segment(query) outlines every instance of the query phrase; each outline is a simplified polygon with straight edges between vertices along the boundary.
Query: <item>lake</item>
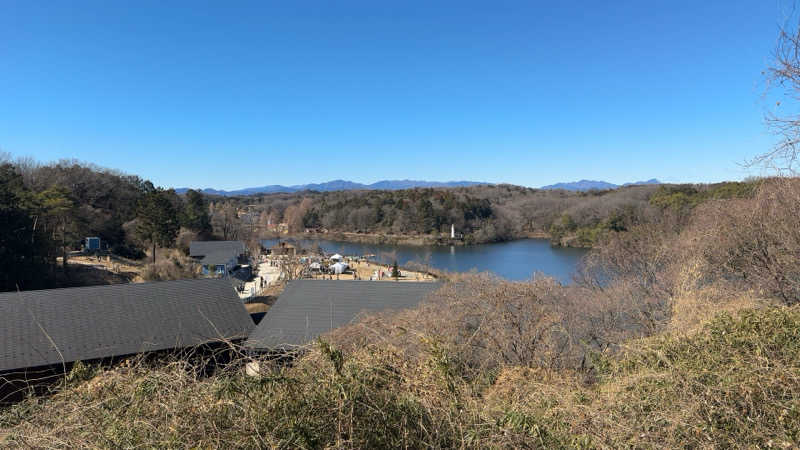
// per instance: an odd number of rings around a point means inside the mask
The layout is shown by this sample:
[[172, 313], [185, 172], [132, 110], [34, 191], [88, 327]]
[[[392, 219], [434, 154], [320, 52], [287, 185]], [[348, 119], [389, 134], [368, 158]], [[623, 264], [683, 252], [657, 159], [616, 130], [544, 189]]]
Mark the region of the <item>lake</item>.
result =
[[[467, 272], [474, 269], [480, 272], [489, 271], [511, 280], [529, 280], [536, 271], [552, 276], [565, 284], [570, 282], [581, 258], [586, 253], [586, 249], [552, 247], [547, 239], [525, 239], [499, 243], [464, 246], [421, 246], [369, 244], [316, 239], [299, 241], [304, 247], [316, 242], [327, 254], [338, 253], [344, 255], [357, 255], [374, 254], [379, 261], [386, 259], [388, 253], [395, 251], [398, 263], [402, 266], [410, 262], [423, 263], [429, 256], [431, 268], [456, 272]], [[261, 241], [268, 248], [276, 243], [275, 238]]]

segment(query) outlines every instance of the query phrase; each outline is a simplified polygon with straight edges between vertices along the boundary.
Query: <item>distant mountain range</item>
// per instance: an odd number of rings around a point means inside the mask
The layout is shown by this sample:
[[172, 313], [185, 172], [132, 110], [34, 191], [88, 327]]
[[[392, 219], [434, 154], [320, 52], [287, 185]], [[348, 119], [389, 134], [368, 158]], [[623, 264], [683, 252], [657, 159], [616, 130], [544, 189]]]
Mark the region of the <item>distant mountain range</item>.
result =
[[[291, 193], [309, 190], [323, 192], [353, 190], [398, 190], [416, 188], [443, 187], [462, 187], [491, 184], [485, 182], [463, 181], [438, 182], [414, 180], [384, 180], [369, 184], [365, 184], [344, 180], [335, 180], [323, 183], [287, 186], [279, 185], [271, 185], [227, 191], [208, 188], [200, 190], [206, 194], [224, 196], [242, 196], [271, 193]], [[660, 184], [660, 180], [654, 179], [618, 185], [602, 181], [582, 180], [576, 182], [560, 183], [541, 187], [541, 189], [562, 189], [572, 191], [586, 191], [594, 189], [601, 190], [613, 189], [623, 186], [653, 184]], [[176, 193], [184, 193], [190, 188], [176, 188]]]
[[661, 183], [658, 179], [651, 179], [644, 181], [640, 181], [619, 185], [603, 181], [587, 180], [582, 180], [574, 182], [558, 183], [542, 187], [541, 189], [549, 190], [562, 189], [572, 191], [604, 190], [615, 189], [623, 186], [638, 185], [661, 184]]
[[[462, 181], [437, 182], [414, 180], [384, 180], [369, 184], [358, 183], [345, 180], [335, 180], [324, 183], [296, 185], [290, 186], [272, 185], [228, 191], [208, 188], [201, 190], [204, 194], [226, 196], [242, 196], [267, 193], [290, 193], [308, 190], [317, 191], [370, 190], [397, 190], [424, 187], [464, 187], [485, 184], [490, 184], [484, 182]], [[184, 193], [190, 188], [176, 188], [176, 193]]]

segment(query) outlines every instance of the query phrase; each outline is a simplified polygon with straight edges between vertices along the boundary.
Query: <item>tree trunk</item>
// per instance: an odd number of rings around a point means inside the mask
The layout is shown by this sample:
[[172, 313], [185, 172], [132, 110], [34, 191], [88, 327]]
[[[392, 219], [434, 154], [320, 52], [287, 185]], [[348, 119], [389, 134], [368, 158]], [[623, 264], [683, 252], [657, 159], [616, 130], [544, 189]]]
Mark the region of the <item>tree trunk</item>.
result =
[[153, 242], [153, 262], [154, 266], [156, 262], [156, 244], [157, 243]]
[[66, 225], [63, 225], [62, 230], [62, 267], [65, 273], [67, 270], [67, 263], [68, 265], [67, 256], [66, 237], [65, 235], [66, 231], [65, 229]]

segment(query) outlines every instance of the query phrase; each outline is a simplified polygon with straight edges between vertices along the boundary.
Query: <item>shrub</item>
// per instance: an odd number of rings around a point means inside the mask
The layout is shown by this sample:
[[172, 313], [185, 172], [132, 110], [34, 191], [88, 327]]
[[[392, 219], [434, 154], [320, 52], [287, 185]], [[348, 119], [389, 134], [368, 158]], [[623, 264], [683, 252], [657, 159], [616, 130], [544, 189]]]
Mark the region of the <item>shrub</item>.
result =
[[688, 338], [663, 337], [635, 346], [604, 375], [607, 383], [620, 386], [614, 407], [608, 412], [636, 426], [641, 435], [623, 437], [642, 445], [692, 446], [751, 447], [785, 446], [800, 439], [800, 367], [796, 364], [800, 357], [800, 313], [798, 309], [769, 308], [745, 311], [737, 316], [722, 314], [705, 327], [704, 331]]
[[166, 250], [161, 252], [155, 264], [150, 263], [145, 266], [141, 273], [142, 278], [146, 281], [172, 280], [194, 278], [199, 277], [199, 269], [195, 264], [193, 260], [177, 250], [168, 251]]
[[743, 448], [766, 447], [790, 448], [800, 437], [800, 309], [776, 307], [720, 315], [696, 334], [659, 336], [630, 343], [618, 358], [605, 353], [596, 356], [596, 382], [588, 385], [583, 374], [567, 369], [528, 368], [506, 363], [469, 379], [463, 377], [465, 362], [435, 338], [417, 335], [419, 353], [410, 353], [389, 343], [362, 346], [347, 352], [322, 340], [292, 365], [277, 366], [264, 360], [260, 377], [245, 376], [239, 365], [228, 366], [207, 377], [184, 358], [159, 366], [137, 363], [103, 371], [80, 371], [65, 389], [49, 398], [32, 398], [0, 412], [0, 423], [4, 428], [3, 447], [73, 447], [380, 448], [480, 448], [555, 447], [646, 448], [709, 447]]
[[779, 298], [786, 304], [793, 304], [800, 301], [800, 229], [797, 222], [800, 215], [800, 179], [773, 179], [761, 183], [754, 198], [750, 200], [732, 200], [713, 202], [706, 205], [696, 214], [691, 237], [686, 238], [695, 246], [694, 251], [705, 260], [709, 274], [754, 289], [762, 295]]

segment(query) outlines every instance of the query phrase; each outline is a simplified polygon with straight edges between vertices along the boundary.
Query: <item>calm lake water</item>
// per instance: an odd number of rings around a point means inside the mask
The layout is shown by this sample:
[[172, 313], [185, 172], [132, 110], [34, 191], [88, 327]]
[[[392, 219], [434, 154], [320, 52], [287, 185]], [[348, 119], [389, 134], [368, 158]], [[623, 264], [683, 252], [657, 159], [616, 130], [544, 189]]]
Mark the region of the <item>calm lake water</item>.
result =
[[[490, 271], [502, 277], [513, 280], [521, 280], [530, 279], [535, 272], [541, 272], [554, 277], [564, 283], [570, 282], [581, 258], [587, 251], [583, 249], [563, 248], [552, 247], [547, 239], [524, 239], [501, 243], [466, 246], [415, 246], [367, 244], [324, 240], [300, 240], [303, 247], [315, 242], [327, 253], [338, 253], [344, 255], [357, 255], [374, 254], [379, 261], [387, 259], [390, 252], [395, 251], [398, 263], [404, 265], [410, 262], [424, 262], [429, 256], [431, 268], [456, 272], [467, 272], [474, 269], [480, 272]], [[267, 248], [275, 244], [278, 240], [271, 239], [262, 241]]]

